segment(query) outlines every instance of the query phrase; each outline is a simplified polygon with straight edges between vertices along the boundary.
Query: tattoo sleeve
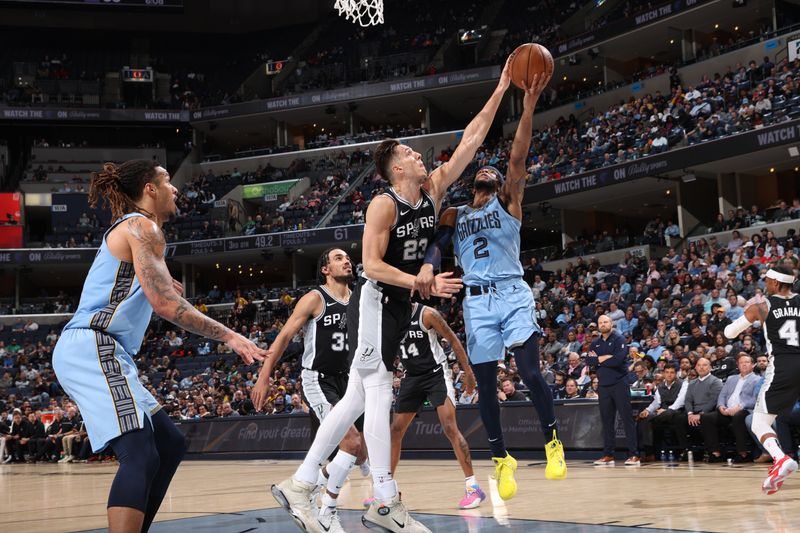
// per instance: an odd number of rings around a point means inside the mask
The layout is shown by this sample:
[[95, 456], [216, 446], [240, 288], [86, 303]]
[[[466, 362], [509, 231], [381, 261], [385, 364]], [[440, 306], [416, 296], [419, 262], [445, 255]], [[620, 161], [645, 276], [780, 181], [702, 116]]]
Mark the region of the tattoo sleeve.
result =
[[148, 300], [159, 315], [186, 330], [219, 341], [224, 340], [230, 331], [227, 327], [199, 312], [174, 289], [171, 276], [164, 260], [164, 252], [166, 244], [162, 231], [150, 221], [142, 217], [132, 217], [128, 223], [128, 230], [133, 239], [131, 243], [135, 272]]

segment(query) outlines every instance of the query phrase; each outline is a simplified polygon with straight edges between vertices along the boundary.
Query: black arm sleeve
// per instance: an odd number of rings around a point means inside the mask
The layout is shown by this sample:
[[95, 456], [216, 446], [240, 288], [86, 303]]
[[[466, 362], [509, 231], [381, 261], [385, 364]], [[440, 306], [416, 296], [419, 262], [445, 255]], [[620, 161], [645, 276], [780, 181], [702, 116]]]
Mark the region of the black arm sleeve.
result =
[[423, 263], [431, 264], [436, 270], [440, 266], [443, 253], [450, 242], [455, 230], [454, 226], [440, 225], [437, 229], [433, 242], [428, 245]]

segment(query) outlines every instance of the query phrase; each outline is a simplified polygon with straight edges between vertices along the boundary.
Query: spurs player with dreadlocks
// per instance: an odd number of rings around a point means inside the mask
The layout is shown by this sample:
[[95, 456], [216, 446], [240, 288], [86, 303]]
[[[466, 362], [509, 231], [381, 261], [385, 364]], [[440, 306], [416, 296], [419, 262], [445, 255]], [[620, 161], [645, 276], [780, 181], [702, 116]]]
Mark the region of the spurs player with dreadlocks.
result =
[[724, 334], [733, 340], [758, 320], [762, 325], [769, 355], [769, 362], [754, 410], [751, 429], [775, 461], [762, 485], [762, 491], [769, 496], [779, 490], [788, 476], [799, 468], [797, 462], [783, 452], [772, 426], [777, 415], [790, 411], [800, 396], [800, 330], [797, 325], [800, 320], [800, 295], [793, 293], [792, 288], [795, 278], [792, 270], [784, 266], [774, 266], [766, 273], [766, 284], [767, 296], [763, 301], [750, 305], [742, 316], [725, 328]]

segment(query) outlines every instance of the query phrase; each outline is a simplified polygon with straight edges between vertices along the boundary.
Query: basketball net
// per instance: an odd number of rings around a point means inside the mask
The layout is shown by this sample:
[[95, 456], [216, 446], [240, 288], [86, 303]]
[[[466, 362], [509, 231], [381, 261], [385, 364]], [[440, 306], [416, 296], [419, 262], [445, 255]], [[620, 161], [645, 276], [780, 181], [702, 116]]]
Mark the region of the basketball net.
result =
[[383, 0], [336, 0], [334, 6], [337, 10], [340, 16], [344, 15], [347, 20], [365, 27], [384, 23], [383, 8]]

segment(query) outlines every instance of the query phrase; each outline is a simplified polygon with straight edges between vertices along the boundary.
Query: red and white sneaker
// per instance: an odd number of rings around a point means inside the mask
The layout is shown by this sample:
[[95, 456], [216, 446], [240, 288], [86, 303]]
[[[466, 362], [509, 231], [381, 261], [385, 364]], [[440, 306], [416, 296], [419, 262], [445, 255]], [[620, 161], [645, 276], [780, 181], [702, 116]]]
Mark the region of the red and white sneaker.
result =
[[798, 469], [798, 463], [789, 456], [787, 455], [775, 462], [773, 466], [770, 470], [768, 476], [762, 484], [762, 491], [767, 495], [771, 495], [777, 492], [781, 487], [787, 477]]

